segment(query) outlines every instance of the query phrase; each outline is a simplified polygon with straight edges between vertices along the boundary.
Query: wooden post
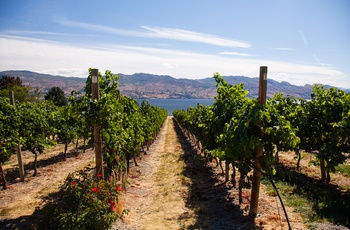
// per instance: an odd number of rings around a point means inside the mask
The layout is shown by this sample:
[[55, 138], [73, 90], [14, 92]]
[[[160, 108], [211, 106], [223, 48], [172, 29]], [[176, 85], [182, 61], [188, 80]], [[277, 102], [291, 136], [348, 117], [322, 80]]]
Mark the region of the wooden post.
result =
[[[17, 148], [17, 156], [19, 169], [20, 179], [21, 182], [24, 182], [24, 168], [21, 155], [21, 150], [20, 143], [19, 141]], [[11, 91], [10, 90], [9, 95], [11, 105], [13, 105], [15, 109], [15, 106], [14, 93], [15, 92]]]
[[[263, 146], [259, 146], [256, 150], [253, 166], [254, 166], [253, 173], [253, 177], [251, 193], [250, 210], [250, 216], [255, 217], [256, 217], [258, 209], [259, 192], [260, 186], [261, 176], [261, 172], [258, 170], [261, 170], [260, 159], [260, 158], [263, 154]], [[266, 102], [267, 84], [267, 67], [265, 66], [261, 66], [260, 68], [259, 85], [259, 92], [258, 103], [263, 106]], [[263, 138], [263, 134], [261, 130], [260, 133], [260, 138]]]
[[[102, 145], [102, 139], [100, 135], [101, 125], [99, 124], [95, 124], [94, 129], [94, 147], [95, 151], [96, 169], [96, 175], [101, 175], [101, 179], [104, 179], [103, 164]], [[92, 99], [95, 100], [99, 100], [100, 97], [99, 94], [98, 71], [98, 69], [93, 69], [91, 70], [92, 90]]]

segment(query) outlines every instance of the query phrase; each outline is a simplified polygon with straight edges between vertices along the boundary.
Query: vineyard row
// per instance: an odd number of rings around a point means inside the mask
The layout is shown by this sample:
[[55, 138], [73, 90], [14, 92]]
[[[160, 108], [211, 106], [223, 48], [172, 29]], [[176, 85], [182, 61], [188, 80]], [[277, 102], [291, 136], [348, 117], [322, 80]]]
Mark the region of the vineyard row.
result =
[[8, 98], [0, 97], [0, 167], [4, 190], [7, 186], [5, 174], [2, 168], [3, 164], [7, 162], [18, 146], [22, 149], [28, 150], [35, 155], [34, 164], [34, 176], [37, 176], [37, 155], [43, 153], [45, 148], [60, 142], [65, 144], [64, 155], [64, 161], [66, 158], [68, 144], [72, 142], [78, 143], [78, 139], [83, 139], [84, 143], [93, 144], [93, 127], [98, 124], [101, 128], [99, 133], [103, 141], [102, 145], [103, 163], [106, 167], [105, 176], [115, 175], [124, 182], [128, 169], [128, 161], [140, 154], [141, 150], [147, 149], [158, 133], [168, 114], [166, 110], [151, 105], [145, 100], [139, 105], [137, 101], [121, 94], [118, 89], [118, 77], [107, 70], [103, 76], [99, 73], [99, 101], [92, 98], [91, 68], [90, 74], [87, 80], [84, 95], [74, 92], [70, 95], [68, 105], [59, 107], [54, 105], [52, 101], [46, 100], [35, 102], [20, 103], [15, 106], [11, 105]]
[[[330, 172], [334, 172], [336, 166], [344, 162], [346, 153], [350, 151], [350, 94], [342, 90], [334, 88], [325, 89], [323, 85], [313, 85], [311, 100], [307, 101], [305, 99], [288, 96], [279, 93], [268, 99], [264, 105], [260, 104], [257, 99], [251, 99], [247, 97], [248, 91], [244, 89], [244, 84], [229, 85], [217, 72], [214, 76], [216, 82], [218, 95], [214, 99], [213, 105], [207, 106], [200, 105], [184, 110], [177, 110], [173, 112], [175, 118], [190, 137], [196, 141], [202, 152], [209, 160], [216, 159], [226, 162], [226, 181], [229, 181], [228, 168], [229, 164], [240, 172], [239, 187], [239, 201], [242, 202], [242, 188], [253, 188], [254, 178], [251, 171], [257, 168], [267, 175], [273, 176], [276, 172], [276, 166], [278, 162], [278, 152], [292, 150], [296, 155], [298, 168], [301, 157], [300, 150], [314, 153], [317, 160], [311, 162], [320, 167], [322, 181], [330, 182]], [[232, 177], [232, 182], [235, 187], [235, 170]], [[259, 153], [258, 165], [254, 164]]]

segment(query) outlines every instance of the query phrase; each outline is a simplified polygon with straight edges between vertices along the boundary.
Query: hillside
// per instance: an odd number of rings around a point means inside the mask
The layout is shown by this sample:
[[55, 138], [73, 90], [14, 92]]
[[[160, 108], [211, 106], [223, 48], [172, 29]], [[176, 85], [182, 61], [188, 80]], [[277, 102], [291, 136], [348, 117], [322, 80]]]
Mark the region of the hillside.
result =
[[[213, 77], [196, 80], [184, 79], [176, 79], [170, 76], [164, 75], [157, 75], [142, 73], [136, 73], [132, 75], [117, 74], [119, 77], [120, 89], [123, 94], [136, 98], [213, 98], [216, 94], [215, 81]], [[73, 90], [82, 92], [86, 82], [86, 78], [69, 77], [55, 76], [46, 74], [42, 74], [28, 71], [4, 71], [0, 73], [0, 77], [5, 76], [9, 76], [20, 77], [23, 83], [39, 89], [39, 91], [45, 94], [51, 87], [56, 86], [60, 87], [68, 97]], [[267, 89], [267, 96], [269, 97], [279, 92], [283, 92], [284, 94], [309, 99], [312, 87], [311, 85], [299, 86], [293, 85], [287, 82], [279, 82], [269, 79]], [[249, 92], [249, 97], [257, 97], [258, 93], [258, 78], [251, 78], [243, 76], [224, 76], [225, 80], [231, 84], [243, 83]]]
[[42, 74], [34, 72], [28, 71], [4, 71], [0, 73], [0, 77], [5, 76], [15, 77], [19, 77], [25, 85], [29, 85], [33, 88], [38, 88], [41, 93], [47, 93], [49, 89], [55, 86], [60, 87], [65, 93], [68, 97], [73, 90], [78, 91], [83, 91], [85, 84], [86, 80], [85, 78], [69, 77], [55, 76], [47, 74]]

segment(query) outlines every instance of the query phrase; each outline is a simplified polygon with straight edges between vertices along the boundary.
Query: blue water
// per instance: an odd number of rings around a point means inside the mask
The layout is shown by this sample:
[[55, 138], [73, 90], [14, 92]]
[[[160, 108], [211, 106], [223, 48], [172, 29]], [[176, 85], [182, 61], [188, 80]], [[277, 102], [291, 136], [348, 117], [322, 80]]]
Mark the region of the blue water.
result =
[[[172, 112], [177, 109], [183, 109], [185, 110], [192, 106], [193, 107], [197, 107], [198, 103], [206, 106], [207, 105], [212, 105], [214, 101], [214, 99], [145, 99], [148, 100], [150, 104], [167, 110], [169, 115], [172, 115]], [[139, 103], [140, 103], [144, 100], [143, 99], [139, 99]]]

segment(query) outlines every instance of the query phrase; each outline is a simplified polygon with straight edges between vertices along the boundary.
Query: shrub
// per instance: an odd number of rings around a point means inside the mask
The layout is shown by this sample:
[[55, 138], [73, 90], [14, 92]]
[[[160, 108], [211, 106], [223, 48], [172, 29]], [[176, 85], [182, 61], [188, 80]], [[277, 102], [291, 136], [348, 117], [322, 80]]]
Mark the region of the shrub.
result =
[[110, 229], [114, 222], [128, 212], [127, 210], [117, 212], [120, 208], [118, 203], [118, 199], [120, 196], [122, 191], [115, 181], [106, 181], [100, 179], [101, 175], [93, 176], [90, 169], [86, 168], [87, 169], [78, 171], [69, 175], [66, 179], [60, 190], [60, 197], [52, 203], [48, 213], [48, 220], [49, 228], [56, 229]]

